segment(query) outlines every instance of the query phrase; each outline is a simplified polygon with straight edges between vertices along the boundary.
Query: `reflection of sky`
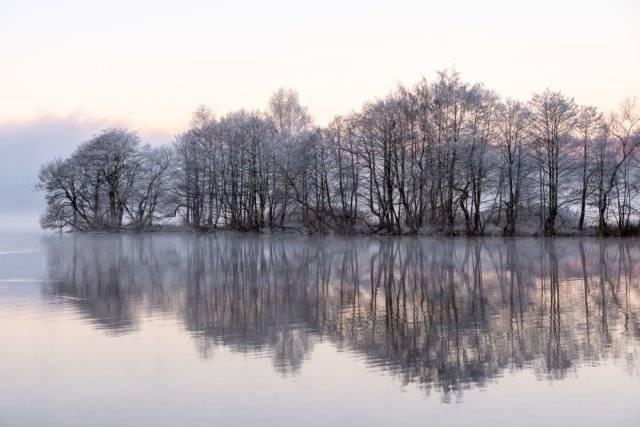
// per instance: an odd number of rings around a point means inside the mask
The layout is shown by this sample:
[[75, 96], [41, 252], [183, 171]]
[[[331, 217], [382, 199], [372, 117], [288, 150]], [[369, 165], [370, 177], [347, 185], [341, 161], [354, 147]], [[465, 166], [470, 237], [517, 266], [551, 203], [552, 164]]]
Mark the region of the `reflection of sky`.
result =
[[21, 233], [10, 233], [3, 231], [0, 234], [0, 285], [7, 282], [38, 281], [46, 279], [46, 271], [45, 267], [46, 257], [46, 253], [42, 244], [42, 234], [38, 233], [29, 234]]
[[[638, 372], [634, 370], [634, 345], [625, 348], [626, 333], [622, 333], [620, 315], [608, 317], [612, 352], [592, 360], [577, 360], [563, 376], [551, 381], [535, 364], [509, 368], [477, 387], [467, 387], [446, 397], [452, 404], [443, 404], [441, 391], [407, 379], [392, 365], [385, 367], [383, 360], [370, 358], [363, 349], [349, 343], [350, 269], [345, 277], [344, 339], [335, 340], [332, 330], [309, 332], [302, 363], [294, 375], [285, 375], [274, 366], [277, 349], [266, 346], [246, 351], [233, 340], [229, 346], [221, 339], [204, 351], [202, 333], [217, 332], [205, 310], [216, 301], [213, 291], [223, 279], [210, 264], [232, 256], [251, 266], [250, 254], [272, 251], [276, 264], [271, 272], [277, 271], [286, 247], [290, 277], [269, 285], [292, 298], [286, 301], [279, 292], [274, 295], [280, 310], [296, 312], [294, 305], [300, 302], [302, 278], [313, 281], [313, 274], [300, 274], [306, 267], [315, 272], [314, 247], [322, 245], [334, 272], [340, 271], [345, 248], [358, 254], [363, 309], [368, 306], [369, 258], [381, 254], [381, 242], [398, 243], [396, 281], [401, 264], [419, 241], [430, 249], [423, 267], [431, 275], [428, 260], [442, 260], [443, 239], [412, 239], [265, 237], [223, 235], [202, 237], [177, 235], [133, 236], [79, 236], [73, 254], [72, 236], [39, 238], [0, 237], [0, 283], [0, 376], [0, 425], [87, 425], [151, 425], [445, 425], [602, 425], [614, 419], [617, 426], [636, 425], [640, 412], [637, 406]], [[593, 349], [602, 350], [599, 335], [598, 239], [556, 239], [560, 285], [563, 348], [572, 352], [571, 336], [583, 342], [582, 271], [577, 249], [580, 241], [584, 242], [589, 277]], [[502, 357], [499, 335], [508, 323], [509, 297], [501, 302], [499, 295], [509, 296], [509, 275], [495, 274], [499, 265], [509, 268], [503, 239], [454, 239], [452, 258], [457, 281], [466, 255], [472, 268], [474, 242], [484, 242], [482, 259], [484, 288], [489, 310], [504, 307], [492, 321], [495, 357]], [[524, 268], [526, 314], [523, 339], [537, 339], [526, 335], [537, 312], [539, 281], [536, 277], [545, 246], [537, 239], [513, 239]], [[610, 279], [618, 283], [619, 261], [630, 262], [623, 271], [634, 271], [640, 252], [634, 240], [608, 239], [603, 247]], [[135, 326], [115, 332], [100, 316], [122, 313], [121, 304], [135, 309]], [[46, 282], [53, 272], [68, 271], [74, 258], [78, 263], [79, 282], [72, 286]], [[460, 320], [468, 331], [468, 292], [474, 277], [468, 283], [456, 282]], [[607, 286], [606, 293], [611, 314], [625, 307], [625, 276], [620, 278], [616, 302]], [[185, 323], [185, 301], [199, 308], [203, 324]], [[637, 322], [637, 275], [630, 280], [631, 322]], [[81, 297], [109, 299], [98, 311], [88, 310]], [[337, 276], [332, 276], [328, 299], [339, 298]], [[249, 282], [229, 284], [250, 299]], [[355, 325], [366, 341], [368, 325]], [[471, 342], [461, 342], [468, 347], [467, 357], [474, 357]], [[542, 313], [544, 332], [550, 314]], [[378, 257], [373, 267], [378, 269], [385, 261]], [[170, 262], [163, 262], [163, 256], [174, 254]], [[265, 290], [262, 275], [257, 290]], [[82, 294], [84, 288], [103, 290]], [[98, 267], [104, 276], [91, 276]], [[60, 288], [62, 292], [54, 295], [48, 290]], [[153, 299], [167, 304], [162, 308]]]
[[466, 390], [462, 400], [449, 405], [442, 404], [437, 394], [425, 399], [425, 393], [414, 385], [403, 385], [398, 378], [371, 369], [352, 353], [338, 352], [331, 343], [316, 343], [298, 375], [284, 378], [274, 371], [269, 358], [238, 354], [220, 346], [207, 360], [200, 357], [191, 338], [178, 323], [162, 317], [145, 318], [136, 332], [128, 335], [111, 336], [95, 328], [71, 310], [52, 310], [38, 300], [36, 290], [26, 304], [15, 310], [0, 303], [0, 336], [3, 346], [0, 356], [0, 376], [3, 380], [0, 403], [2, 426], [46, 425], [51, 426], [78, 426], [82, 425], [105, 426], [247, 425], [292, 426], [360, 425], [373, 426], [406, 425], [445, 425], [468, 426], [516, 425], [523, 426], [556, 425], [603, 426], [615, 419], [616, 426], [634, 426], [640, 416], [637, 404], [638, 378], [630, 377], [621, 366], [606, 361], [595, 367], [580, 368], [572, 375], [559, 382], [540, 381], [528, 370], [507, 373], [485, 389]]

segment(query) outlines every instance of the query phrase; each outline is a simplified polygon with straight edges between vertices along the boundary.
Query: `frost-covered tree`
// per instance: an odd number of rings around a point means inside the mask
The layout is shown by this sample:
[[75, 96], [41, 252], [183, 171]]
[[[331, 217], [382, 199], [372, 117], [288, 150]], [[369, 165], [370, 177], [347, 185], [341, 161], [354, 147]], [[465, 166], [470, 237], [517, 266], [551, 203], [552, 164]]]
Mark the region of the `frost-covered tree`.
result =
[[529, 129], [531, 133], [534, 153], [538, 160], [539, 167], [540, 203], [540, 217], [542, 224], [542, 230], [545, 235], [554, 235], [556, 231], [556, 221], [560, 205], [563, 188], [559, 186], [564, 183], [568, 173], [571, 169], [566, 166], [570, 158], [571, 136], [575, 126], [576, 106], [573, 100], [561, 93], [547, 90], [542, 93], [534, 95], [529, 104], [530, 113], [529, 120]]
[[142, 143], [136, 133], [122, 128], [107, 129], [79, 146], [68, 159], [57, 159], [41, 167], [37, 188], [44, 191], [47, 207], [41, 221], [44, 228], [86, 231], [130, 228], [141, 229], [169, 222], [199, 230], [230, 229], [255, 232], [270, 229], [296, 229], [311, 232], [357, 232], [466, 234], [470, 235], [567, 232], [632, 233], [640, 227], [639, 183], [637, 147], [640, 143], [640, 115], [635, 101], [625, 101], [618, 111], [605, 117], [593, 107], [579, 107], [563, 93], [546, 90], [526, 102], [502, 99], [481, 84], [464, 82], [456, 71], [444, 71], [411, 87], [399, 86], [385, 96], [365, 103], [360, 110], [334, 119], [325, 127], [317, 127], [295, 91], [281, 88], [271, 96], [264, 111], [232, 111], [218, 117], [205, 107], [197, 108], [189, 126], [167, 146], [152, 148]]

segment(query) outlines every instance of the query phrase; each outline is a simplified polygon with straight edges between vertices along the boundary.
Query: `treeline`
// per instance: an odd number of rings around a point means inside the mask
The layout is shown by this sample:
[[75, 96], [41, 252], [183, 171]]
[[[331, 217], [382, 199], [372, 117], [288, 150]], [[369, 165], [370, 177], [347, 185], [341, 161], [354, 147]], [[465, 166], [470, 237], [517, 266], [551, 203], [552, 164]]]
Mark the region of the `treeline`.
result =
[[604, 115], [594, 107], [580, 106], [561, 92], [545, 91], [524, 102], [503, 99], [482, 85], [463, 82], [456, 72], [441, 72], [433, 82], [423, 80], [411, 88], [401, 86], [384, 98], [365, 104], [361, 111], [335, 118], [327, 127], [316, 127], [294, 91], [281, 89], [272, 95], [266, 112], [240, 110], [218, 118], [202, 107], [195, 112], [191, 125], [167, 147], [153, 148], [142, 143], [136, 133], [122, 128], [108, 129], [78, 147], [69, 158], [55, 160], [42, 167], [37, 187], [46, 194], [47, 209], [40, 222], [44, 228], [83, 230], [145, 229], [156, 225], [177, 224], [202, 230], [223, 228], [250, 231], [269, 229], [296, 229], [311, 232], [354, 232], [471, 234], [544, 234], [594, 232], [601, 234], [634, 234], [638, 228], [640, 105], [630, 99], [621, 103], [617, 111]]

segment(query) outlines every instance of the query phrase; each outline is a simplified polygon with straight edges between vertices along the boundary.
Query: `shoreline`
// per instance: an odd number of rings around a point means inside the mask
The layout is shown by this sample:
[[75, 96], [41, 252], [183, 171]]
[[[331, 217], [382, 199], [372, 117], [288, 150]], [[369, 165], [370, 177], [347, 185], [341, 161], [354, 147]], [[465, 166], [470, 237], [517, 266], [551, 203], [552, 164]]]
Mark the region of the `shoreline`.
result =
[[[640, 234], [633, 234], [611, 233], [604, 235], [599, 235], [596, 229], [577, 232], [570, 230], [557, 232], [553, 235], [547, 236], [539, 232], [525, 233], [519, 233], [508, 235], [500, 233], [468, 234], [458, 232], [451, 234], [443, 232], [432, 232], [428, 231], [411, 233], [412, 232], [398, 233], [370, 232], [358, 231], [347, 233], [325, 232], [312, 231], [301, 229], [287, 229], [241, 230], [229, 228], [200, 229], [191, 227], [177, 226], [154, 226], [149, 228], [131, 228], [96, 230], [70, 230], [55, 232], [53, 234], [103, 235], [128, 234], [157, 234], [161, 233], [205, 235], [224, 234], [232, 234], [252, 236], [279, 236], [336, 237], [390, 237], [405, 238], [410, 237], [421, 238], [546, 238], [622, 238], [626, 239], [639, 238]], [[40, 231], [47, 233], [48, 230], [44, 229]]]

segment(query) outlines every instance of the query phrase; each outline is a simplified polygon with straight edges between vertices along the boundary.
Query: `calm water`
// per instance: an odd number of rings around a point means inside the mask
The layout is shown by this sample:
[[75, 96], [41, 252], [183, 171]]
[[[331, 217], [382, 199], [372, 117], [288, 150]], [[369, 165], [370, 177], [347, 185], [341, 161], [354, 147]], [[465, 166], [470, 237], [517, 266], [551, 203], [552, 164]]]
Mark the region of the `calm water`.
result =
[[612, 239], [479, 239], [271, 237], [226, 234], [205, 236], [169, 235], [0, 236], [0, 426], [195, 426], [270, 425], [274, 426], [511, 425], [640, 426], [640, 241]]

